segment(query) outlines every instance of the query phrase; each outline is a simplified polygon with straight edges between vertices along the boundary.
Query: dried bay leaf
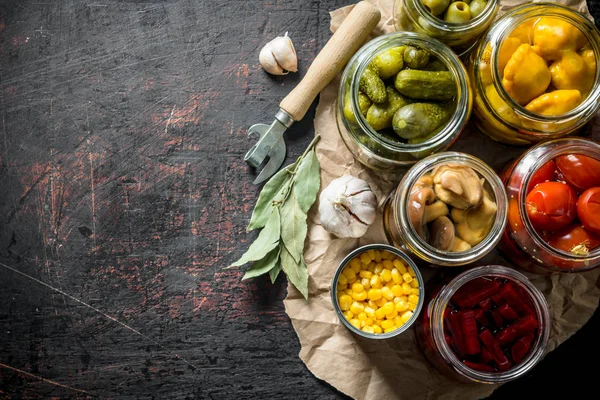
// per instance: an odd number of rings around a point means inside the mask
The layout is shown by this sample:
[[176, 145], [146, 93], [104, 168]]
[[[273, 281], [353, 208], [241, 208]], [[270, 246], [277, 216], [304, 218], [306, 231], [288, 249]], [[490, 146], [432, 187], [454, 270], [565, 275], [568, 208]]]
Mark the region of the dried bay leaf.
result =
[[250, 246], [241, 258], [230, 266], [231, 267], [239, 266], [251, 261], [256, 261], [261, 259], [278, 246], [280, 238], [280, 228], [281, 224], [279, 211], [278, 207], [274, 207], [274, 212], [272, 212], [265, 225], [254, 242]]
[[251, 267], [247, 270], [242, 279], [244, 280], [256, 277], [271, 271], [273, 269], [279, 264], [280, 248], [278, 245], [276, 248], [272, 250], [263, 258], [254, 262]]
[[308, 270], [302, 255], [299, 262], [296, 262], [288, 250], [284, 245], [280, 245], [281, 249], [281, 265], [283, 270], [287, 276], [289, 281], [298, 289], [305, 299], [308, 299]]
[[269, 274], [271, 281], [272, 284], [274, 284], [278, 276], [281, 271], [281, 263], [279, 259], [278, 260], [278, 261], [274, 267], [270, 270], [269, 269]]
[[313, 148], [302, 160], [297, 171], [293, 190], [296, 195], [298, 203], [301, 209], [306, 214], [315, 201], [320, 185], [320, 166], [316, 154]]
[[295, 194], [293, 192], [287, 200], [286, 200], [281, 209], [281, 238], [286, 247], [296, 262], [300, 262], [302, 256], [307, 230], [307, 216], [300, 207]]

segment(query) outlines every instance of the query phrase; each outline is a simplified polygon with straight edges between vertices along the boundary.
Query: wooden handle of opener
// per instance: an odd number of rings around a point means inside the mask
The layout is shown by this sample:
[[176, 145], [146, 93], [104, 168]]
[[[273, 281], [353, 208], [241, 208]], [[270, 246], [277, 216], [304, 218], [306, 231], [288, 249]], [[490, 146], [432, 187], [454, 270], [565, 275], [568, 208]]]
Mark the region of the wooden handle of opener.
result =
[[365, 1], [360, 1], [352, 10], [316, 57], [301, 81], [280, 103], [280, 108], [287, 112], [295, 121], [301, 120], [316, 97], [347, 63], [354, 54], [364, 43], [372, 31], [380, 20], [380, 12], [376, 7]]

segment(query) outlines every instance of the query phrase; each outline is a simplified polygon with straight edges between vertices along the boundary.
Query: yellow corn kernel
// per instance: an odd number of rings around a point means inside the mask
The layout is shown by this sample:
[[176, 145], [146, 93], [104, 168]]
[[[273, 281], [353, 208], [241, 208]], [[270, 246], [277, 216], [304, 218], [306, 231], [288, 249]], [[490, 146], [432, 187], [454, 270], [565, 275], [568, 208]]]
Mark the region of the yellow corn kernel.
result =
[[352, 290], [356, 293], [360, 293], [364, 291], [365, 290], [361, 283], [357, 282], [352, 285]]
[[414, 279], [410, 282], [410, 284], [413, 288], [417, 288], [419, 287], [419, 283], [418, 280]]
[[381, 308], [386, 315], [394, 311], [395, 310], [393, 302], [387, 302], [389, 303], [385, 303]]
[[353, 292], [352, 289], [348, 288], [349, 289], [344, 290], [344, 293], [348, 295], [349, 296], [351, 296]]
[[395, 326], [398, 328], [399, 328], [403, 325], [404, 325], [400, 316], [396, 316], [394, 319]]
[[396, 330], [395, 326], [391, 328], [389, 328], [384, 330], [384, 333], [388, 333], [392, 332]]
[[375, 250], [373, 249], [371, 249], [367, 251], [372, 261], [375, 257]]
[[382, 298], [376, 301], [376, 305], [377, 303], [378, 307], [381, 307], [388, 303], [387, 299], [386, 299], [382, 297]]
[[368, 271], [369, 270], [362, 270], [359, 272], [359, 276], [362, 278], [365, 278], [370, 279], [373, 275], [373, 273]]
[[382, 258], [382, 254], [381, 251], [377, 250], [375, 250], [374, 257], [374, 261], [378, 263], [381, 262]]
[[349, 310], [355, 315], [357, 315], [362, 312], [364, 311], [364, 305], [356, 301], [354, 301], [351, 305]]
[[379, 334], [383, 332], [380, 326], [378, 325], [374, 325], [372, 326], [374, 334]]
[[382, 263], [383, 267], [391, 271], [394, 267], [392, 261], [388, 260], [383, 260]]
[[381, 278], [377, 275], [375, 275], [371, 278], [370, 283], [371, 288], [378, 289], [380, 289], [382, 286], [382, 282]]
[[361, 328], [360, 323], [361, 322], [357, 319], [352, 319], [349, 321], [350, 323], [351, 324], [358, 329], [360, 329]]
[[397, 315], [398, 317], [398, 312], [394, 309], [391, 313], [387, 314], [386, 315], [386, 319], [391, 320], [395, 318]]
[[385, 318], [385, 312], [382, 308], [378, 308], [375, 312], [375, 316], [377, 320], [381, 320]]
[[413, 277], [407, 272], [402, 275], [403, 280], [407, 283], [410, 283], [413, 279]]
[[387, 282], [385, 286], [391, 289], [394, 285], [394, 282], [390, 280], [391, 281]]
[[412, 287], [406, 282], [402, 284], [402, 289], [404, 294], [407, 295], [411, 294], [412, 290]]
[[338, 293], [344, 293], [345, 289], [346, 291], [347, 286], [345, 285], [338, 284], [336, 287]]
[[389, 287], [386, 286], [381, 289], [381, 295], [388, 300], [393, 300], [394, 296], [394, 295]]
[[359, 301], [363, 301], [367, 299], [367, 292], [364, 291], [360, 293], [353, 292], [351, 296], [354, 300]]
[[384, 269], [382, 264], [378, 263], [374, 268], [373, 273], [379, 276]]
[[401, 299], [400, 297], [394, 297], [393, 301], [394, 303], [394, 304], [399, 302]]
[[401, 284], [403, 282], [402, 277], [402, 276], [396, 267], [391, 270], [391, 274], [393, 282], [397, 284]]
[[408, 296], [408, 299], [409, 303], [418, 304], [419, 300], [419, 299], [418, 295], [416, 295], [412, 294]]
[[364, 309], [365, 314], [366, 312], [367, 317], [371, 319], [375, 319], [375, 308], [369, 307], [371, 306], [366, 306]]
[[339, 306], [342, 311], [346, 311], [350, 309], [350, 305], [352, 304], [352, 298], [349, 296], [344, 294], [344, 295], [339, 296], [338, 301]]
[[381, 326], [384, 330], [389, 329], [395, 326], [394, 321], [392, 320], [385, 320], [381, 322]]
[[358, 279], [356, 275], [352, 275], [354, 276], [348, 278], [348, 284], [352, 284], [358, 280], [356, 279]]
[[360, 312], [357, 316], [357, 318], [361, 321], [363, 321], [367, 319], [368, 318], [366, 313], [363, 311], [364, 312]]
[[367, 333], [371, 333], [371, 334], [375, 333], [374, 330], [374, 328], [370, 326], [365, 326], [362, 328], [362, 332], [363, 331]]
[[375, 289], [371, 288], [373, 289], [369, 289], [368, 294], [368, 298], [373, 301], [374, 301], [378, 300], [382, 298], [382, 290], [380, 289]]
[[413, 295], [417, 295], [416, 296], [420, 295], [420, 289], [418, 288], [414, 288], [411, 290], [411, 294]]
[[338, 280], [338, 284], [345, 285], [349, 284], [348, 283], [346, 276], [343, 273], [339, 275]]
[[401, 321], [404, 325], [413, 315], [413, 312], [411, 311], [405, 311], [404, 313], [400, 315]]
[[347, 266], [343, 269], [342, 274], [348, 279], [352, 277], [355, 277], [356, 274], [353, 269], [348, 266]]
[[369, 252], [364, 252], [360, 254], [360, 260], [362, 264], [367, 265], [371, 262], [373, 258], [367, 253]]
[[373, 327], [377, 326], [380, 327], [381, 325], [381, 321], [384, 319], [378, 319], [374, 320], [374, 321], [372, 325]]
[[416, 304], [410, 302], [406, 304], [408, 304], [408, 309], [411, 311], [415, 311], [417, 306]]
[[385, 251], [386, 255], [387, 256], [383, 257], [382, 258], [390, 260], [394, 260], [397, 256], [395, 254], [388, 251]]
[[382, 280], [386, 282], [390, 282], [392, 279], [391, 270], [385, 269], [384, 269], [381, 274], [381, 276]]
[[401, 259], [397, 258], [393, 261], [393, 263], [394, 267], [402, 274], [406, 272], [408, 272], [406, 267]]
[[406, 269], [408, 269], [408, 273], [413, 277], [416, 277], [416, 275], [412, 267], [410, 266]]
[[346, 310], [348, 311], [343, 312], [344, 317], [348, 320], [352, 319], [353, 317], [354, 319], [354, 312], [353, 314], [350, 310]]
[[361, 269], [361, 264], [360, 259], [355, 257], [349, 262], [349, 266], [356, 272], [356, 271]]
[[364, 320], [361, 320], [361, 327], [368, 326], [372, 325], [373, 323], [373, 319], [369, 318], [368, 318]]
[[360, 282], [361, 284], [365, 290], [369, 290], [370, 288], [370, 280], [366, 278], [362, 278]]
[[409, 308], [409, 303], [408, 303], [402, 299], [395, 303], [395, 310], [400, 313], [400, 312], [404, 312], [408, 310]]
[[369, 300], [367, 304], [368, 306], [369, 307], [373, 309], [374, 310], [375, 310], [379, 307], [378, 306], [375, 301], [371, 300]]
[[391, 289], [392, 292], [395, 297], [399, 297], [403, 295], [404, 293], [402, 287], [399, 285], [393, 285]]
[[373, 262], [371, 263], [367, 266], [367, 271], [371, 272], [372, 274], [374, 271], [374, 269], [376, 265], [377, 264]]

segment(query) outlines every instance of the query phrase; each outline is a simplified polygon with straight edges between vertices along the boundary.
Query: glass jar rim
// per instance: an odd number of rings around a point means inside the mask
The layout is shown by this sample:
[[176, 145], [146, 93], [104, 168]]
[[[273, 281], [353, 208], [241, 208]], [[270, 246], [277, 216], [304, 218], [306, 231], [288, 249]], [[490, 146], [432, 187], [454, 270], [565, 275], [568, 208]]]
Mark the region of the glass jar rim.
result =
[[[430, 314], [433, 339], [444, 360], [449, 363], [459, 373], [476, 381], [486, 383], [501, 383], [515, 379], [531, 369], [543, 357], [549, 338], [549, 327], [550, 317], [547, 303], [543, 295], [529, 280], [525, 275], [508, 267], [497, 265], [487, 265], [470, 269], [458, 275], [440, 291], [431, 307], [431, 314]], [[509, 279], [517, 284], [527, 292], [535, 308], [539, 325], [537, 339], [533, 348], [525, 359], [515, 367], [505, 371], [490, 373], [475, 370], [466, 366], [455, 354], [445, 340], [443, 318], [445, 310], [450, 300], [457, 290], [469, 281], [486, 276], [495, 276]]]
[[[344, 83], [348, 80], [350, 73], [350, 99], [351, 107], [360, 128], [369, 138], [390, 151], [427, 152], [440, 147], [453, 136], [457, 137], [467, 123], [473, 99], [467, 72], [464, 66], [455, 53], [448, 47], [438, 40], [417, 32], [393, 32], [378, 37], [365, 44], [349, 61], [348, 66], [354, 65], [358, 60], [358, 65], [352, 73], [347, 67], [342, 77], [342, 82], [338, 94], [338, 100], [344, 96]], [[393, 142], [382, 137], [378, 132], [371, 128], [360, 110], [358, 97], [360, 77], [375, 56], [381, 53], [386, 46], [400, 45], [412, 43], [425, 47], [446, 65], [457, 81], [456, 108], [451, 118], [442, 129], [434, 136], [420, 143], [414, 144]], [[349, 132], [353, 132], [346, 119], [342, 119], [345, 127]], [[339, 101], [338, 107], [343, 116], [343, 102]], [[404, 42], [408, 43], [393, 43], [393, 41]]]
[[[495, 171], [484, 162], [478, 158], [466, 153], [456, 152], [442, 152], [423, 159], [416, 163], [404, 176], [398, 186], [404, 188], [404, 193], [398, 190], [392, 199], [394, 210], [395, 223], [405, 235], [403, 237], [405, 243], [410, 250], [429, 263], [438, 265], [453, 266], [463, 265], [478, 260], [490, 252], [500, 240], [507, 223], [508, 201], [504, 185]], [[408, 211], [409, 203], [409, 194], [417, 180], [424, 174], [431, 171], [435, 167], [447, 163], [457, 163], [466, 165], [472, 168], [487, 181], [493, 192], [497, 206], [497, 210], [493, 225], [485, 239], [467, 251], [457, 252], [441, 251], [429, 245], [419, 236], [410, 220]]]
[[459, 23], [447, 22], [435, 16], [429, 12], [421, 0], [415, 0], [414, 3], [415, 7], [419, 12], [421, 17], [425, 19], [428, 24], [441, 31], [450, 32], [454, 34], [458, 34], [463, 33], [476, 27], [482, 20], [486, 20], [493, 17], [496, 13], [498, 0], [491, 0], [487, 1], [485, 8], [476, 18], [471, 19], [465, 23]]
[[[490, 62], [494, 88], [502, 100], [514, 111], [517, 116], [527, 118], [533, 122], [542, 124], [564, 122], [581, 118], [582, 114], [588, 112], [593, 104], [597, 102], [600, 95], [600, 63], [596, 61], [596, 73], [592, 91], [587, 96], [578, 106], [566, 113], [554, 116], [545, 116], [528, 110], [513, 99], [504, 88], [498, 65], [501, 44], [512, 32], [517, 24], [530, 19], [545, 17], [549, 17], [561, 19], [571, 24], [583, 34], [591, 45], [597, 60], [600, 60], [600, 40], [589, 34], [589, 31], [594, 31], [600, 37], [600, 31], [586, 18], [580, 13], [568, 7], [559, 4], [544, 2], [523, 4], [513, 9], [502, 17], [490, 30], [486, 39], [482, 43], [494, 43], [491, 55]], [[477, 52], [480, 60], [485, 48], [482, 44]], [[539, 131], [534, 128], [529, 127], [525, 129], [545, 135], [547, 132]], [[540, 16], [539, 7], [546, 7], [550, 9]], [[507, 122], [513, 128], [522, 129], [522, 126], [514, 126]], [[479, 74], [475, 74], [475, 80], [480, 81]], [[484, 95], [484, 102], [490, 102]], [[495, 112], [493, 106], [489, 108]], [[511, 17], [516, 18], [511, 21]]]

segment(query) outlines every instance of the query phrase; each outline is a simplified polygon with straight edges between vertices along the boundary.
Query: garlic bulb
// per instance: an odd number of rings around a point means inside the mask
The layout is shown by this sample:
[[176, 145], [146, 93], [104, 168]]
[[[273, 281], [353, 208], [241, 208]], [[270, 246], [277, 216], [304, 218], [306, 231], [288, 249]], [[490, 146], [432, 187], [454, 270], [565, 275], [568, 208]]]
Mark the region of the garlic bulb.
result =
[[376, 217], [376, 211], [377, 199], [367, 182], [349, 175], [345, 175], [332, 181], [322, 192], [319, 199], [320, 200], [319, 209], [321, 224], [325, 230], [341, 238], [357, 238], [363, 236]]
[[261, 50], [259, 54], [259, 62], [266, 72], [275, 75], [286, 75], [289, 71], [293, 72], [297, 72], [297, 57], [295, 49], [291, 40], [288, 36], [286, 31], [285, 36], [279, 36], [267, 43]]

